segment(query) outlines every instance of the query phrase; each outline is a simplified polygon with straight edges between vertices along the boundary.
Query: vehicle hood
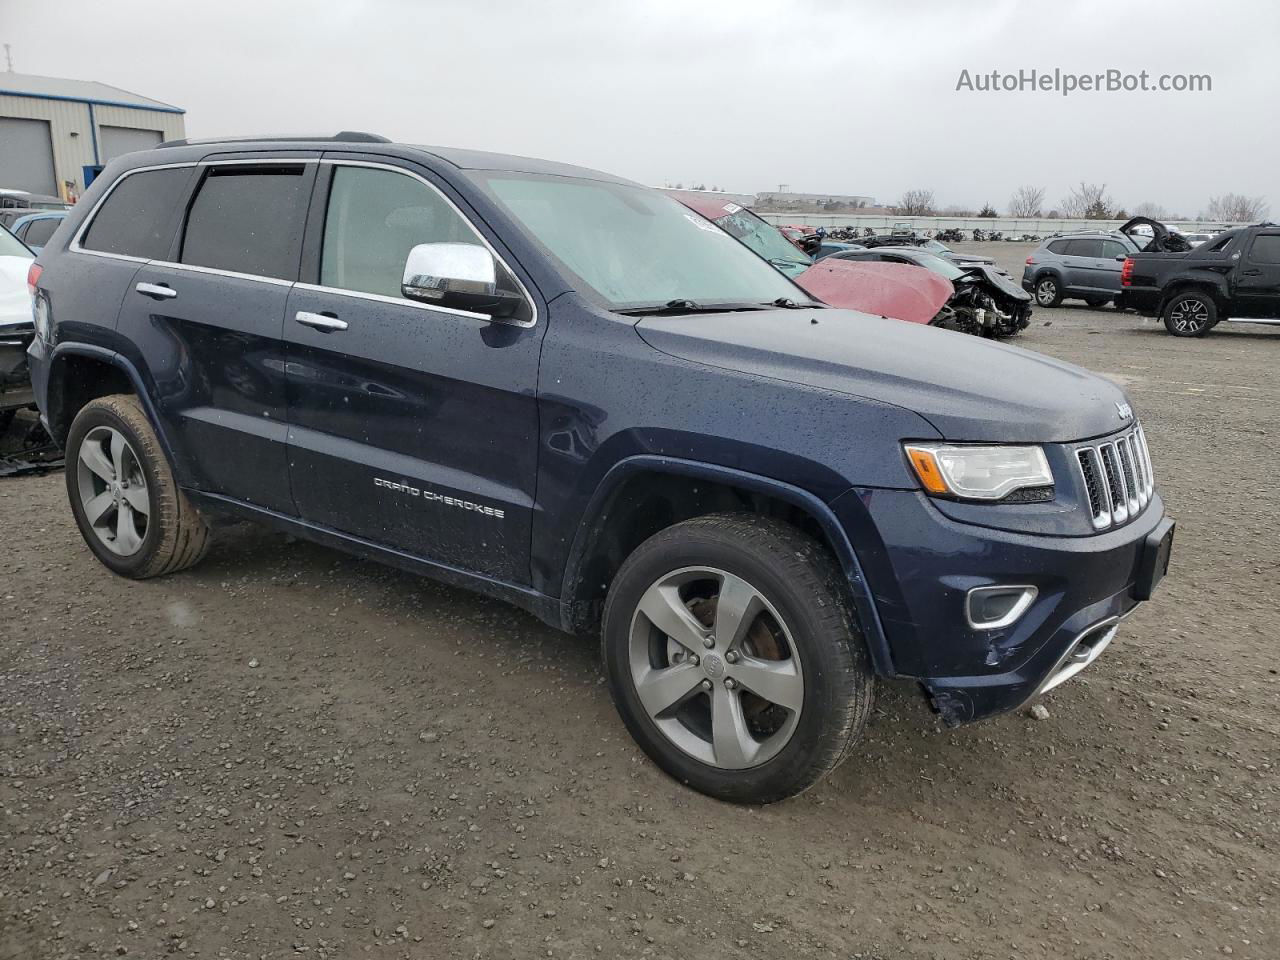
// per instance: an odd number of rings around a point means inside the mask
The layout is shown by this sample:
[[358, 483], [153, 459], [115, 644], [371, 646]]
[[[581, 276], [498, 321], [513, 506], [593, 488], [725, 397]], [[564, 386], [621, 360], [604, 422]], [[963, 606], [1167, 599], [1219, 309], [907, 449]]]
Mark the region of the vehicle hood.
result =
[[1031, 296], [1025, 291], [1006, 274], [992, 266], [964, 264], [957, 265], [971, 276], [980, 278], [1004, 296], [1014, 301], [1027, 303], [1031, 302]]
[[31, 327], [33, 322], [31, 300], [26, 283], [27, 275], [32, 259], [28, 257], [8, 256], [0, 256], [0, 331]]
[[[1131, 422], [1119, 412], [1127, 397], [1117, 385], [1085, 370], [1039, 354], [960, 333], [841, 310], [821, 309], [764, 311], [643, 318], [635, 327], [652, 348], [688, 361], [893, 404], [926, 418], [946, 440], [979, 442], [1071, 442], [1114, 432]], [[856, 412], [851, 411], [850, 438], [857, 438]]]
[[795, 278], [795, 282], [815, 298], [834, 307], [920, 324], [928, 324], [953, 294], [953, 287], [948, 280], [924, 268], [902, 264], [852, 261], [827, 258], [818, 262]]

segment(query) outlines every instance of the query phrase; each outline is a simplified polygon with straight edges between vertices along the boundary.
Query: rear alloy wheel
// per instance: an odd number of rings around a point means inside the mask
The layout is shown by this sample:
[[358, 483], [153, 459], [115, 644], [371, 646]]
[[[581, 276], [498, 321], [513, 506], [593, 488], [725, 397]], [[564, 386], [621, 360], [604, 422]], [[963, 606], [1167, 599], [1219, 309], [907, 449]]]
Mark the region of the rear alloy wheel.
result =
[[1046, 276], [1038, 280], [1035, 287], [1035, 295], [1037, 304], [1042, 307], [1049, 308], [1058, 306], [1062, 299], [1062, 292], [1057, 280], [1051, 276]]
[[203, 557], [209, 545], [209, 526], [177, 485], [156, 436], [136, 397], [124, 394], [97, 398], [84, 406], [76, 416], [67, 435], [65, 480], [72, 511], [87, 546], [106, 567], [123, 576], [142, 579], [187, 568]]
[[1194, 291], [1175, 295], [1167, 304], [1164, 311], [1164, 323], [1168, 332], [1177, 337], [1202, 337], [1217, 323], [1217, 308], [1212, 298], [1201, 292]]
[[822, 546], [786, 524], [748, 515], [717, 515], [680, 523], [651, 537], [627, 559], [611, 587], [604, 614], [602, 647], [611, 692], [631, 733], [650, 757], [671, 775], [705, 793], [736, 802], [771, 802], [802, 792], [839, 763], [862, 728], [870, 708], [873, 682], [860, 636], [840, 592], [838, 567]]

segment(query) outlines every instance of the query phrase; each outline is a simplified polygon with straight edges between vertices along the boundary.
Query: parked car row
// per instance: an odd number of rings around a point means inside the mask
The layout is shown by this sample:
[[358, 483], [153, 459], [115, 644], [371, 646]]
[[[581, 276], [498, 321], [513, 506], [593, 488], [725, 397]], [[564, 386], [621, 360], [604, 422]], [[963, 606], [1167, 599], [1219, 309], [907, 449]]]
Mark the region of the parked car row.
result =
[[914, 678], [948, 725], [1006, 712], [1077, 675], [1105, 651], [1123, 617], [1152, 595], [1168, 568], [1174, 527], [1156, 487], [1146, 438], [1121, 386], [1071, 365], [974, 337], [831, 307], [813, 298], [811, 278], [910, 276], [912, 291], [952, 284], [919, 265], [808, 258], [740, 210], [721, 209], [725, 229], [661, 193], [600, 172], [525, 158], [395, 144], [365, 133], [325, 139], [178, 143], [112, 160], [28, 270], [36, 331], [28, 354], [40, 414], [66, 450], [69, 508], [88, 548], [107, 569], [138, 580], [185, 569], [205, 556], [214, 516], [246, 518], [512, 602], [562, 630], [599, 635], [607, 684], [625, 724], [641, 748], [677, 781], [739, 803], [776, 801], [810, 787], [853, 751], [882, 678]]

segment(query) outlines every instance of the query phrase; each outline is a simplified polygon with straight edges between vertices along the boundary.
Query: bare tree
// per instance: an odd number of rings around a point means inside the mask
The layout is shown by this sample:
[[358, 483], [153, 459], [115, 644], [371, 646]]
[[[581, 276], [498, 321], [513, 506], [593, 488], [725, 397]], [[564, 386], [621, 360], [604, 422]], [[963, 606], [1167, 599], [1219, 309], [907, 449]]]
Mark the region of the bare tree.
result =
[[1044, 188], [1025, 185], [1016, 189], [1009, 201], [1009, 216], [1019, 218], [1041, 217], [1046, 190]]
[[896, 208], [896, 212], [901, 215], [914, 216], [929, 216], [934, 214], [935, 206], [934, 191], [925, 189], [912, 189], [905, 191]]
[[1229, 193], [1224, 195], [1210, 198], [1203, 219], [1231, 222], [1259, 222], [1269, 213], [1269, 205], [1262, 196], [1251, 197]]
[[1082, 181], [1077, 188], [1073, 188], [1069, 195], [1062, 201], [1061, 208], [1064, 216], [1071, 219], [1110, 219], [1115, 205], [1114, 200], [1106, 194], [1106, 185], [1087, 183]]
[[1149, 201], [1138, 204], [1134, 209], [1134, 215], [1146, 217], [1159, 221], [1171, 218], [1168, 210], [1159, 204]]

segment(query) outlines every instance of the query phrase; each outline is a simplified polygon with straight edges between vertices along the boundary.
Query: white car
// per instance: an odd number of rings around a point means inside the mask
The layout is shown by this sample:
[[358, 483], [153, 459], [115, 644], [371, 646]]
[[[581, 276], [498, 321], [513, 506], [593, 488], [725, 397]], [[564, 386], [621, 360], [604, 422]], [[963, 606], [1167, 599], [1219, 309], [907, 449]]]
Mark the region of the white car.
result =
[[15, 411], [34, 403], [28, 372], [26, 351], [34, 334], [31, 299], [27, 285], [28, 270], [34, 258], [30, 250], [5, 229], [0, 226], [0, 432], [7, 428]]

